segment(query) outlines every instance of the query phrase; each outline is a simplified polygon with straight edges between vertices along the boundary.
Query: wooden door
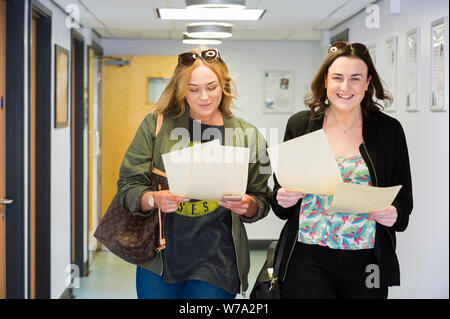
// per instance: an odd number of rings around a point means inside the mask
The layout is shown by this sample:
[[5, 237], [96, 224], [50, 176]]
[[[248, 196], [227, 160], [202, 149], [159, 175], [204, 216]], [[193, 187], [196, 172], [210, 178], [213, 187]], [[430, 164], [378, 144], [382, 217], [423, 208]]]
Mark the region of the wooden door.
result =
[[177, 56], [117, 56], [107, 58], [130, 60], [130, 65], [121, 67], [109, 65], [104, 61], [102, 67], [102, 90], [101, 143], [102, 147], [101, 166], [101, 197], [102, 201], [101, 214], [104, 214], [115, 194], [117, 189], [116, 184], [118, 178], [120, 165], [126, 150], [136, 132], [137, 128], [145, 117], [152, 109], [153, 105], [148, 103], [148, 78], [168, 78], [173, 72], [177, 63]]
[[[5, 32], [6, 12], [6, 4], [4, 0], [0, 0], [0, 199], [4, 199], [5, 195], [5, 154], [4, 150], [5, 142], [5, 109], [6, 105], [5, 96], [5, 41], [6, 36]], [[4, 205], [0, 204], [0, 277], [0, 299], [4, 299], [6, 296], [6, 285], [5, 281], [6, 279], [5, 266], [6, 262], [5, 257], [5, 223], [4, 212], [5, 208]]]

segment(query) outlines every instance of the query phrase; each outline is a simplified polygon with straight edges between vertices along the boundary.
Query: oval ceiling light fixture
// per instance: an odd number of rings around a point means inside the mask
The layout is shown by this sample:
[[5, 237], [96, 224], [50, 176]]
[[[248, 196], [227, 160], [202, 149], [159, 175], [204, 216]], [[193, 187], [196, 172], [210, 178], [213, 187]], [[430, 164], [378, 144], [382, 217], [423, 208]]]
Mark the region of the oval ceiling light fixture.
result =
[[187, 25], [187, 36], [194, 38], [213, 38], [218, 39], [232, 37], [232, 25], [223, 23], [194, 23]]
[[223, 42], [219, 39], [215, 39], [209, 38], [210, 39], [198, 38], [194, 38], [190, 37], [186, 34], [183, 34], [183, 38], [182, 43], [187, 44], [196, 44], [213, 45], [217, 45], [222, 43]]
[[223, 9], [245, 9], [246, 5], [245, 4], [245, 0], [186, 0], [186, 9], [206, 8]]

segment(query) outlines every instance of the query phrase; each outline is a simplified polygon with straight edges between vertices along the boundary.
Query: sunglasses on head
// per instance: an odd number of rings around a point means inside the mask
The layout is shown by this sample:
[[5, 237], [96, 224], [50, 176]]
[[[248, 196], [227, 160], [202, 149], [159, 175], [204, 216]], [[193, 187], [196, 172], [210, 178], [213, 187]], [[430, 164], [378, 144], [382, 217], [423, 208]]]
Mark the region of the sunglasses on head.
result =
[[368, 49], [367, 46], [361, 43], [356, 42], [350, 43], [346, 41], [338, 41], [329, 45], [328, 52], [328, 53], [333, 52], [333, 53], [337, 51], [338, 50], [344, 49], [349, 46], [354, 50], [359, 53], [364, 54], [368, 53]]
[[178, 62], [186, 66], [192, 66], [199, 56], [204, 62], [209, 63], [213, 62], [214, 61], [219, 58], [220, 60], [220, 55], [217, 49], [208, 49], [203, 51], [199, 54], [192, 52], [183, 53], [178, 56]]

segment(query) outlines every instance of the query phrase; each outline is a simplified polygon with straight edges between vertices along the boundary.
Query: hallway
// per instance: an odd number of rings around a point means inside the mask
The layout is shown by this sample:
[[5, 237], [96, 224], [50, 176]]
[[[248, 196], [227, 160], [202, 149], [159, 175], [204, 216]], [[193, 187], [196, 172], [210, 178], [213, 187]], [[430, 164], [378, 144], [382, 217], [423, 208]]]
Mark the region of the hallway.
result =
[[[178, 66], [189, 67], [200, 57], [205, 63], [224, 62], [237, 91], [232, 116], [253, 125], [265, 140], [267, 148], [278, 145], [293, 132], [286, 126], [295, 115], [311, 109], [305, 100], [313, 91], [312, 83], [325, 57], [335, 52], [332, 43], [345, 41], [345, 47], [363, 43], [364, 55], [370, 56], [387, 92], [391, 93], [395, 101], [381, 105], [383, 114], [400, 122], [408, 146], [407, 153], [396, 148], [370, 157], [370, 161], [384, 163], [382, 156], [409, 154], [414, 206], [407, 228], [396, 228], [393, 244], [401, 272], [401, 286], [390, 289], [389, 299], [448, 298], [449, 294], [449, 145], [449, 0], [329, 0], [309, 1], [287, 0], [232, 0], [246, 5], [233, 13], [260, 13], [255, 19], [211, 14], [227, 8], [216, 7], [199, 9], [219, 25], [207, 23], [202, 16], [164, 18], [164, 13], [196, 13], [187, 4], [204, 0], [0, 0], [0, 299], [55, 299], [71, 297], [75, 299], [136, 299], [135, 266], [103, 250], [94, 233], [118, 189], [119, 169], [141, 123], [154, 109]], [[270, 242], [278, 239], [286, 221], [270, 210], [264, 219], [244, 224], [249, 248], [262, 249]], [[266, 250], [249, 250], [251, 262], [247, 295], [236, 298], [247, 298], [266, 256]], [[188, 33], [197, 33], [198, 21], [218, 32], [221, 38], [192, 43]], [[161, 156], [142, 156], [132, 169], [150, 167], [150, 158], [158, 160], [157, 170], [166, 171], [162, 155], [174, 150], [168, 144], [158, 149]], [[385, 133], [379, 146], [400, 137], [388, 130], [361, 137], [366, 153], [371, 153], [370, 140]], [[79, 288], [68, 288], [69, 269], [79, 269]], [[192, 202], [190, 214], [200, 215], [211, 207]], [[293, 177], [298, 167], [311, 167], [310, 165], [280, 165]], [[381, 173], [377, 166], [373, 177], [379, 187], [390, 185], [379, 182]], [[338, 98], [350, 101], [356, 95], [340, 91]], [[132, 202], [141, 209], [151, 196], [144, 197]], [[222, 185], [211, 174], [206, 174], [210, 186]], [[164, 120], [163, 137], [176, 137], [168, 134], [169, 121]], [[389, 165], [394, 170], [385, 176], [400, 177], [395, 165]], [[271, 172], [266, 184], [273, 189], [275, 179]], [[204, 46], [204, 55], [193, 55], [191, 51]], [[148, 186], [146, 180], [134, 188], [136, 192]], [[148, 144], [138, 148], [148, 155], [149, 138]], [[177, 259], [191, 261], [190, 250], [183, 250], [190, 257]], [[323, 103], [332, 105], [328, 96], [323, 96]], [[265, 151], [258, 160], [270, 160]], [[179, 59], [187, 53], [193, 61]], [[245, 175], [251, 186], [259, 185]], [[178, 125], [170, 132], [177, 135], [179, 129]], [[268, 170], [259, 170], [259, 175], [269, 174]], [[192, 87], [202, 84], [185, 82]], [[321, 153], [308, 149], [313, 156]], [[362, 126], [354, 122], [353, 130]], [[216, 87], [206, 87], [213, 93]], [[218, 253], [214, 246], [211, 255]], [[236, 142], [238, 135], [230, 135]]]
[[[122, 260], [116, 256], [109, 252], [103, 251], [97, 251], [93, 257], [89, 275], [84, 277], [80, 278], [80, 288], [74, 288], [73, 293], [76, 299], [136, 299], [135, 277], [136, 273], [135, 266]], [[257, 276], [265, 260], [266, 252], [262, 250], [252, 250], [250, 253], [251, 263], [250, 272], [248, 277], [249, 283], [249, 288], [245, 297], [248, 298]], [[240, 294], [235, 298], [240, 299], [245, 298]]]

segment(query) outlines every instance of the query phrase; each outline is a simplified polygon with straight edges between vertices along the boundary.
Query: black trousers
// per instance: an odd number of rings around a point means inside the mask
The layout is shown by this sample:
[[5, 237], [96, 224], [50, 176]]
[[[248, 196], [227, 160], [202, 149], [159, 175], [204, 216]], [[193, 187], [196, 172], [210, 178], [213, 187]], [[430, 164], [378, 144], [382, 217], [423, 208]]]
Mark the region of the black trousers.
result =
[[347, 250], [333, 249], [317, 245], [310, 245], [297, 242], [291, 257], [289, 263], [285, 280], [280, 282], [281, 294], [281, 298], [310, 299], [387, 299], [388, 293], [388, 286], [382, 286], [376, 261], [373, 249], [353, 250]]

